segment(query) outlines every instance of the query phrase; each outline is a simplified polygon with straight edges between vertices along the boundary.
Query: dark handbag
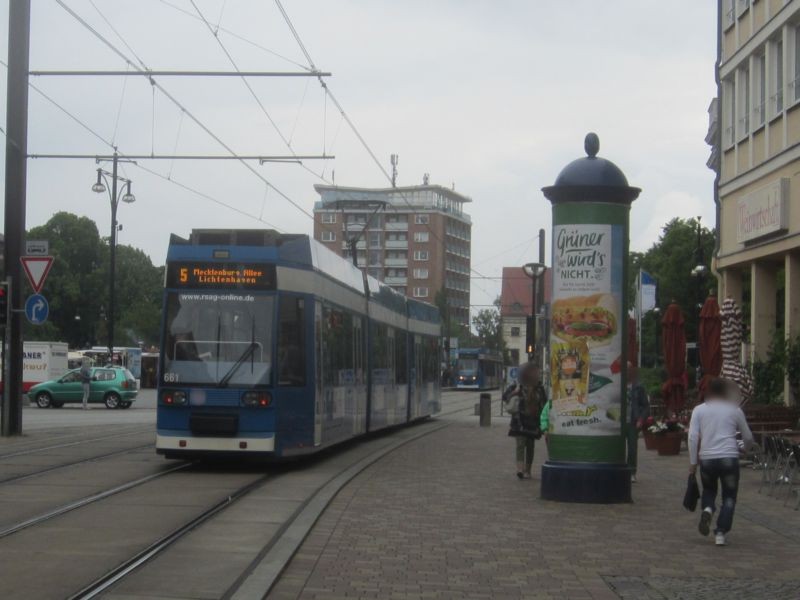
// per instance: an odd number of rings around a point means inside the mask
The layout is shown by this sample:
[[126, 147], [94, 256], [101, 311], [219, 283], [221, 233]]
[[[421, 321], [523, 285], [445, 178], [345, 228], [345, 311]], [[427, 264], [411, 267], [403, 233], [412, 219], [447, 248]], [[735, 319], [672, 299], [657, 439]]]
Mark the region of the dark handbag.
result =
[[690, 474], [688, 477], [687, 486], [683, 501], [683, 507], [692, 512], [696, 511], [697, 504], [700, 497], [700, 492], [698, 482], [695, 474]]

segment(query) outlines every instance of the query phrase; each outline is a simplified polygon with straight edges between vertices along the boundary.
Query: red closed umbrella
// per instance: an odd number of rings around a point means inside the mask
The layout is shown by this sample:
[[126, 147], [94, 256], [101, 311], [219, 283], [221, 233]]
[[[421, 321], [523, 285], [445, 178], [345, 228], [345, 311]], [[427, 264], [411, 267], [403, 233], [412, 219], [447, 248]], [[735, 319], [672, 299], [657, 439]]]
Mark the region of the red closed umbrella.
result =
[[684, 326], [685, 322], [681, 309], [676, 303], [671, 303], [666, 309], [662, 322], [662, 343], [664, 362], [668, 377], [667, 381], [662, 385], [662, 395], [668, 414], [680, 411], [685, 404], [687, 383], [686, 376], [686, 339]]
[[723, 358], [721, 343], [721, 330], [722, 324], [719, 305], [715, 296], [709, 295], [700, 311], [699, 338], [699, 357], [703, 372], [703, 376], [699, 386], [699, 400], [704, 400], [706, 387], [711, 379], [718, 377], [721, 371]]

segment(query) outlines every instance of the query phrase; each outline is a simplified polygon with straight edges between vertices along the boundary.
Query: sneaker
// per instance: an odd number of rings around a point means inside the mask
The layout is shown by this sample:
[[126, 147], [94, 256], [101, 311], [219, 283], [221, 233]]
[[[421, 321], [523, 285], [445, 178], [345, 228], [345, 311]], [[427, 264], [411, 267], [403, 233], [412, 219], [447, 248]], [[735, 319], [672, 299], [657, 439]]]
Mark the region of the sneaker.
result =
[[524, 476], [526, 479], [530, 479], [532, 477], [531, 472], [527, 472], [527, 470], [524, 474]]
[[725, 546], [726, 544], [726, 538], [724, 533], [719, 532], [715, 534], [715, 545], [720, 546]]
[[631, 483], [637, 483], [637, 479], [635, 474], [631, 475]]
[[518, 471], [516, 475], [518, 479], [522, 480], [523, 478], [523, 473]]
[[700, 521], [698, 527], [698, 529], [701, 535], [705, 536], [709, 535], [710, 531], [710, 525], [712, 517], [712, 513], [709, 509], [704, 509], [701, 514]]

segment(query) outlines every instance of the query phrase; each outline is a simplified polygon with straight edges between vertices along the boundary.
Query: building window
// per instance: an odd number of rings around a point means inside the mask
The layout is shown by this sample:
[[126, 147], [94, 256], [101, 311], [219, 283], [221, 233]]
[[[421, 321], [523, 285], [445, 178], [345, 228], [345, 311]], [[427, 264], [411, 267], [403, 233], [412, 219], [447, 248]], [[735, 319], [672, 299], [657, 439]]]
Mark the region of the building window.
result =
[[740, 113], [738, 119], [737, 133], [739, 138], [746, 137], [749, 133], [750, 90], [749, 80], [750, 70], [746, 67], [738, 70], [738, 105]]
[[325, 242], [335, 242], [336, 240], [336, 236], [335, 232], [331, 231], [323, 231], [322, 234], [322, 241]]
[[419, 225], [425, 225], [429, 224], [429, 215], [427, 214], [419, 214], [415, 215], [415, 223]]
[[321, 218], [321, 222], [327, 224], [333, 224], [337, 222], [337, 217], [336, 213], [322, 213]]
[[381, 248], [381, 232], [369, 232], [369, 244], [370, 248]]
[[428, 296], [428, 288], [426, 287], [417, 287], [413, 288], [413, 296], [417, 298], [427, 298]]
[[416, 279], [428, 279], [429, 275], [429, 270], [427, 269], [414, 269], [413, 272], [413, 277]]
[[793, 88], [793, 100], [796, 101], [800, 100], [800, 24], [794, 28], [794, 79], [791, 84]]
[[722, 85], [723, 93], [723, 103], [724, 125], [723, 145], [726, 149], [730, 147], [735, 143], [736, 100], [734, 80], [731, 78], [725, 80]]
[[520, 337], [520, 327], [511, 327], [510, 333], [511, 337]]
[[391, 214], [386, 216], [386, 223], [408, 223], [408, 216], [406, 215]]
[[754, 81], [756, 87], [754, 91], [754, 98], [756, 105], [753, 110], [754, 123], [754, 127], [759, 127], [765, 123], [766, 93], [766, 58], [764, 54], [755, 56], [754, 61], [755, 68]]
[[415, 251], [414, 254], [414, 260], [419, 261], [425, 261], [429, 260], [429, 252], [427, 251]]
[[773, 109], [773, 116], [777, 116], [783, 111], [784, 103], [784, 78], [783, 43], [783, 39], [779, 39], [772, 44], [772, 50], [773, 80], [775, 83], [771, 97]]

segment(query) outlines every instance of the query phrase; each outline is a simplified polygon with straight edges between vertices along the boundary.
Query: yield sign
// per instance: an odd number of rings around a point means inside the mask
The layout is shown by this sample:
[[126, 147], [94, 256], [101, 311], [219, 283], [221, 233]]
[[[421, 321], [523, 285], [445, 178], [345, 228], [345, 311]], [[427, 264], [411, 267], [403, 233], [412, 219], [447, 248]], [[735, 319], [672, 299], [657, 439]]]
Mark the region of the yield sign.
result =
[[28, 280], [33, 289], [37, 293], [41, 290], [52, 265], [54, 258], [51, 256], [25, 256], [20, 258], [23, 267]]

